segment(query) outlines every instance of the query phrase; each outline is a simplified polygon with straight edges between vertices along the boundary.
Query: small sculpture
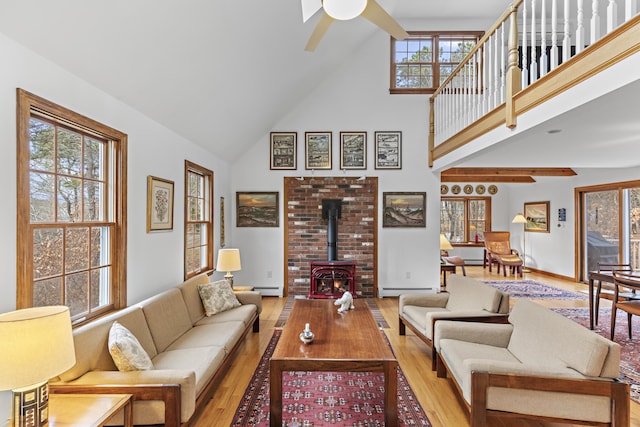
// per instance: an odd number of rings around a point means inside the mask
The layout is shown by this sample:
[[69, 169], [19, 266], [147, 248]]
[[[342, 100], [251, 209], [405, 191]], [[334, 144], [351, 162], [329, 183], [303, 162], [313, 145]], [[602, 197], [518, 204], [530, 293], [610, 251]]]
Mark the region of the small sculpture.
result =
[[333, 303], [337, 306], [340, 305], [340, 308], [338, 309], [338, 313], [342, 313], [355, 308], [353, 302], [353, 298], [350, 292], [345, 290], [342, 288], [339, 289], [343, 290], [343, 295]]
[[303, 331], [299, 336], [301, 340], [304, 344], [309, 344], [313, 341], [314, 337], [314, 333], [310, 330], [310, 325], [311, 324], [307, 323], [305, 324], [305, 328]]

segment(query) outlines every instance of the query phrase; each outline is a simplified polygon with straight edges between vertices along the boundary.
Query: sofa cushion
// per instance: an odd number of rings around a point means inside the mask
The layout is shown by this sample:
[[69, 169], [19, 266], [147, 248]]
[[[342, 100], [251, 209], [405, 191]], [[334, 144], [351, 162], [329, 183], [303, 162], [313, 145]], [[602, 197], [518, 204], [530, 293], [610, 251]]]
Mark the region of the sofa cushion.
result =
[[115, 320], [110, 328], [108, 345], [110, 353], [118, 370], [123, 371], [148, 370], [154, 369], [150, 358], [135, 336], [125, 327]]
[[244, 305], [222, 312], [210, 317], [204, 317], [193, 326], [196, 326], [217, 323], [235, 322], [239, 321], [243, 322], [244, 326], [247, 327], [251, 324], [254, 318], [258, 313], [258, 308], [253, 304], [247, 304], [249, 305]]
[[161, 353], [152, 360], [157, 370], [167, 369], [168, 370], [188, 370], [195, 372], [195, 394], [197, 398], [209, 381], [218, 370], [224, 360], [226, 353], [223, 347], [215, 346], [206, 346], [208, 347], [185, 348], [170, 350]]
[[198, 289], [204, 306], [206, 316], [212, 316], [218, 313], [226, 311], [241, 305], [234, 293], [228, 281], [224, 280], [219, 280], [221, 281], [198, 285]]
[[150, 298], [140, 303], [142, 308], [158, 352], [159, 354], [163, 351], [173, 342], [187, 331], [192, 328], [191, 320], [180, 290], [173, 288]]
[[246, 328], [242, 321], [236, 321], [232, 322], [215, 323], [196, 326], [172, 343], [165, 351], [170, 351], [178, 349], [187, 348], [207, 347], [212, 345], [224, 348], [226, 353], [229, 353], [242, 336]]
[[452, 311], [458, 311], [483, 309], [495, 313], [499, 310], [502, 293], [495, 288], [472, 278], [458, 275], [451, 275], [448, 281], [447, 290], [450, 294], [446, 308]]
[[192, 324], [196, 324], [200, 320], [205, 317], [204, 307], [198, 290], [198, 285], [209, 283], [211, 278], [205, 273], [201, 273], [180, 284], [178, 288], [181, 292], [190, 316]]
[[432, 339], [432, 330], [430, 321], [428, 317], [432, 313], [436, 313], [449, 312], [445, 308], [435, 307], [424, 307], [408, 305], [403, 307], [403, 316], [421, 331], [427, 338]]

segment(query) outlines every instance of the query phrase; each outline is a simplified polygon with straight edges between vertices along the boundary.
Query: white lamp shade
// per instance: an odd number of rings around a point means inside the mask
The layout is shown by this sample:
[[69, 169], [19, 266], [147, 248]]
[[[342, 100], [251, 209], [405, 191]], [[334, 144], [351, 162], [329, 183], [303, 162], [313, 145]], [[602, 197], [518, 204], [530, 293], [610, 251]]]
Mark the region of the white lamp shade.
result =
[[528, 222], [522, 213], [518, 213], [514, 218], [512, 222], [512, 223], [519, 224], [525, 224]]
[[219, 249], [216, 270], [229, 272], [233, 271], [237, 271], [241, 270], [241, 263], [239, 249]]
[[358, 16], [363, 12], [367, 5], [367, 0], [323, 0], [323, 7], [326, 13], [331, 17], [338, 20], [349, 20]]
[[0, 314], [0, 386], [0, 390], [14, 390], [41, 383], [50, 379], [73, 367], [75, 363], [75, 353], [69, 309], [65, 306], [48, 306], [26, 309]]
[[448, 239], [446, 238], [444, 234], [440, 234], [440, 250], [448, 250], [453, 249], [453, 247], [450, 243]]

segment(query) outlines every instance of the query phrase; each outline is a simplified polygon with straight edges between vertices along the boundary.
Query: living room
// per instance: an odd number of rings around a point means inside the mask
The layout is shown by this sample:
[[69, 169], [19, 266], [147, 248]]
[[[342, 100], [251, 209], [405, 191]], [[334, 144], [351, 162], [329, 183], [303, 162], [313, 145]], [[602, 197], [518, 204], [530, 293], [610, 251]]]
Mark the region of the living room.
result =
[[[0, 292], [0, 313], [16, 309], [16, 203], [16, 88], [21, 88], [120, 130], [128, 135], [128, 173], [127, 302], [133, 304], [183, 281], [184, 160], [196, 162], [214, 171], [214, 200], [224, 196], [225, 246], [241, 248], [243, 269], [234, 273], [237, 283], [252, 284], [265, 295], [282, 295], [285, 289], [284, 206], [279, 209], [280, 226], [272, 228], [244, 228], [236, 226], [236, 191], [283, 191], [284, 177], [377, 177], [379, 198], [385, 192], [426, 192], [426, 226], [422, 228], [385, 228], [378, 219], [377, 288], [379, 296], [396, 296], [400, 289], [416, 289], [439, 282], [440, 273], [437, 261], [439, 252], [440, 176], [428, 168], [428, 95], [389, 96], [388, 34], [375, 30], [352, 52], [322, 76], [312, 70], [311, 83], [280, 86], [278, 92], [269, 91], [256, 102], [263, 111], [247, 107], [258, 88], [248, 84], [247, 95], [219, 94], [213, 89], [204, 94], [195, 89], [187, 90], [199, 101], [202, 97], [219, 98], [217, 116], [202, 116], [190, 109], [190, 103], [176, 103], [171, 93], [143, 89], [158, 96], [151, 103], [174, 104], [170, 110], [156, 114], [124, 101], [116, 86], [130, 84], [126, 62], [111, 71], [117, 78], [103, 84], [92, 82], [89, 71], [65, 68], [33, 48], [34, 40], [12, 38], [15, 21], [28, 28], [23, 10], [16, 5], [15, 13], [4, 13], [0, 21], [0, 48], [5, 66], [0, 79], [0, 132], [5, 148], [0, 175], [8, 188], [8, 207], [0, 213], [3, 235], [1, 269], [8, 280]], [[523, 235], [521, 226], [510, 223], [514, 215], [522, 211], [524, 202], [549, 200], [551, 208], [551, 233], [527, 235], [527, 265], [540, 271], [566, 278], [575, 277], [574, 187], [637, 180], [639, 167], [625, 161], [638, 158], [637, 151], [604, 155], [625, 160], [624, 167], [599, 166], [576, 168], [576, 177], [544, 178], [533, 184], [497, 184], [499, 190], [492, 198], [492, 229], [511, 231], [513, 245], [519, 248]], [[157, 176], [175, 182], [174, 227], [172, 231], [146, 233], [147, 176]], [[298, 135], [298, 168], [294, 171], [276, 171], [269, 168], [269, 135], [271, 131], [295, 131]], [[338, 140], [340, 131], [366, 131], [368, 148], [366, 171], [344, 171], [339, 169]], [[331, 131], [334, 147], [333, 167], [329, 170], [306, 170], [304, 166], [304, 133], [308, 131]], [[402, 135], [402, 168], [397, 170], [375, 169], [373, 143], [375, 131], [400, 131]], [[431, 29], [440, 30], [463, 25], [465, 29], [485, 30], [509, 3], [502, 5], [482, 19], [405, 21], [416, 30], [427, 24]], [[206, 139], [213, 141], [206, 147], [188, 131], [197, 122], [210, 120], [211, 126]], [[219, 203], [214, 203], [214, 242], [219, 248], [221, 211]], [[319, 48], [305, 67], [312, 68], [333, 55]], [[181, 129], [168, 127], [162, 120], [174, 116], [188, 116]], [[556, 210], [566, 207], [567, 219], [565, 227], [558, 227]], [[217, 122], [230, 122], [237, 133], [218, 131]], [[294, 48], [301, 52], [290, 61], [305, 61], [302, 41]], [[217, 34], [210, 46], [213, 57], [223, 35]], [[186, 81], [166, 81], [178, 92]], [[160, 55], [152, 45], [148, 53], [141, 49], [139, 55]], [[551, 167], [564, 161], [549, 154]], [[351, 29], [338, 27], [340, 37], [346, 37]], [[240, 6], [224, 5], [242, 15], [242, 1]], [[71, 45], [66, 60], [78, 55]], [[277, 100], [278, 109], [269, 109], [269, 100]], [[289, 13], [299, 20], [297, 5]], [[262, 83], [258, 89], [268, 88], [269, 83]], [[215, 272], [213, 278], [221, 278], [223, 273]], [[267, 24], [253, 23], [258, 29]], [[5, 403], [10, 394], [2, 393]], [[143, 86], [143, 79], [134, 83]]]

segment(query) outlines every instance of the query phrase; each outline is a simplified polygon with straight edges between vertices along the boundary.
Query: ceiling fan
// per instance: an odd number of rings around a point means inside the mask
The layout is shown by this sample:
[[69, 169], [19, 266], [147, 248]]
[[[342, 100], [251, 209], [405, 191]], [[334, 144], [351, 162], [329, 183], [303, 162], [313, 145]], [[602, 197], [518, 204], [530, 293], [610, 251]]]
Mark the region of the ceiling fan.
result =
[[374, 0], [301, 0], [302, 4], [303, 18], [304, 23], [319, 10], [323, 8], [323, 14], [313, 31], [305, 47], [305, 51], [314, 51], [331, 24], [335, 20], [349, 20], [361, 16], [367, 19], [385, 31], [398, 40], [402, 40], [408, 37], [408, 33]]

